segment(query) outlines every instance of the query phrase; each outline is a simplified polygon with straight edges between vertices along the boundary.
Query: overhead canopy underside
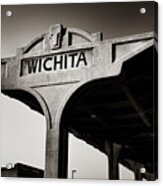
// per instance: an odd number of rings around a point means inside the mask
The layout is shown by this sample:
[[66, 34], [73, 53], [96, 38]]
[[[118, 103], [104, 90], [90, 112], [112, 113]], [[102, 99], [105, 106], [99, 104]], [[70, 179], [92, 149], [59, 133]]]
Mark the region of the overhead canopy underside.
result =
[[152, 46], [124, 63], [120, 75], [118, 76], [97, 80], [87, 84], [78, 90], [71, 98], [67, 104], [62, 117], [62, 124], [69, 127], [68, 128], [73, 134], [105, 153], [105, 141], [122, 145], [122, 149], [120, 155], [120, 162], [132, 170], [136, 161], [143, 165], [149, 174], [157, 174], [157, 99], [157, 66], [156, 62], [157, 54], [155, 47]]

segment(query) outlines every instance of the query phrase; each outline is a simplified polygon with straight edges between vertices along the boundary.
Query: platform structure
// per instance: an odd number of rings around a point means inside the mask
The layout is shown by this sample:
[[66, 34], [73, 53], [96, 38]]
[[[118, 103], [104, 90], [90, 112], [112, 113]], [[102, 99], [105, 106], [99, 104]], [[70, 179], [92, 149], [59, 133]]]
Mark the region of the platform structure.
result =
[[[157, 39], [153, 33], [145, 33], [106, 40], [102, 40], [102, 33], [96, 33], [92, 34], [77, 28], [65, 28], [60, 24], [51, 26], [48, 32], [41, 35], [34, 39], [22, 48], [18, 48], [16, 56], [2, 59], [1, 62], [1, 87], [2, 93], [19, 100], [23, 102], [46, 117], [46, 154], [45, 173], [44, 177], [51, 178], [67, 178], [68, 146], [68, 131], [72, 132], [74, 135], [92, 145], [108, 156], [109, 166], [109, 179], [119, 179], [119, 162], [134, 172], [136, 181], [144, 178], [148, 180], [155, 180], [157, 177], [157, 43]], [[145, 174], [140, 172], [140, 168], [146, 168]]]
[[43, 178], [44, 172], [43, 170], [29, 165], [21, 163], [17, 163], [13, 166], [12, 164], [10, 168], [6, 167], [1, 167], [1, 177], [15, 177], [30, 178]]

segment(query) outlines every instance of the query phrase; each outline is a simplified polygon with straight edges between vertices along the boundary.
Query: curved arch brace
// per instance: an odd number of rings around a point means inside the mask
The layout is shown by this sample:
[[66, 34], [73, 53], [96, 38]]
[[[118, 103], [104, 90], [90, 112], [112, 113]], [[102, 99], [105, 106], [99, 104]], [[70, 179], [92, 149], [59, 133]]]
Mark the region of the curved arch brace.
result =
[[94, 79], [86, 82], [82, 82], [78, 83], [74, 86], [68, 91], [60, 105], [58, 112], [56, 116], [56, 122], [58, 128], [61, 122], [62, 116], [64, 109], [69, 101], [76, 92], [78, 90], [88, 84], [96, 80], [97, 79]]
[[36, 96], [36, 98], [40, 104], [41, 108], [42, 107], [44, 114], [46, 118], [46, 121], [48, 129], [52, 129], [52, 124], [51, 119], [52, 121], [50, 113], [48, 106], [46, 102], [43, 98], [36, 90], [30, 89], [31, 90], [32, 90], [34, 96]]
[[41, 41], [43, 40], [46, 34], [44, 34], [46, 33], [42, 34], [39, 36], [35, 38], [31, 41], [24, 47], [22, 48], [23, 54], [26, 54], [27, 53], [35, 46]]
[[[6, 92], [10, 92], [10, 91], [12, 92], [17, 91], [21, 91], [30, 95], [34, 97], [38, 103], [40, 107], [42, 110], [42, 111], [46, 118], [47, 128], [47, 129], [51, 129], [52, 127], [51, 122], [51, 118], [49, 110], [47, 105], [45, 101], [41, 95], [35, 90], [30, 88], [23, 88], [25, 87], [21, 88], [19, 87], [16, 89], [10, 89], [6, 90]], [[14, 98], [16, 96], [10, 96]], [[6, 95], [10, 95], [8, 94], [6, 93]], [[17, 99], [21, 101], [21, 100], [17, 98]]]

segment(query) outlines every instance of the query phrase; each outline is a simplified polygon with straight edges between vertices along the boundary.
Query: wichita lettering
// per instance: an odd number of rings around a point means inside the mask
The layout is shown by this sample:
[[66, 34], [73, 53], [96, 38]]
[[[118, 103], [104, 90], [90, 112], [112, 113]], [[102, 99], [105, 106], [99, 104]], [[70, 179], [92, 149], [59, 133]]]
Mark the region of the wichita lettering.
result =
[[21, 61], [21, 72], [20, 74], [21, 76], [29, 74], [39, 73], [47, 71], [47, 72], [54, 71], [70, 69], [78, 68], [79, 67], [83, 67], [88, 65], [86, 57], [84, 52], [82, 51], [80, 52], [78, 52], [66, 54], [62, 54], [52, 55], [48, 56], [31, 58], [23, 59]]

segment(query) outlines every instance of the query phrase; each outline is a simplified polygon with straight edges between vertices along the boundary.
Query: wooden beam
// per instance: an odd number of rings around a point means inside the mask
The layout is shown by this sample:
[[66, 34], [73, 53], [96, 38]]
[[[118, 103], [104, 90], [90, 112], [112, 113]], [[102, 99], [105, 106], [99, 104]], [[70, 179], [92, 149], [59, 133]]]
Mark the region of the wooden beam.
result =
[[107, 101], [109, 100], [105, 100], [105, 102], [99, 102], [97, 99], [96, 102], [95, 100], [93, 104], [93, 101], [91, 104], [90, 102], [86, 104], [87, 103], [83, 104], [83, 103], [76, 106], [75, 109], [79, 110], [79, 109], [87, 107], [91, 108], [98, 109], [104, 108], [108, 110], [116, 109], [131, 108], [132, 106], [130, 102], [131, 101], [121, 101], [111, 102], [111, 100]]
[[130, 101], [133, 106], [144, 123], [147, 127], [150, 127], [152, 125], [150, 123], [146, 117], [144, 113], [142, 108], [140, 107], [135, 99], [127, 87], [124, 87], [124, 90], [127, 97]]

